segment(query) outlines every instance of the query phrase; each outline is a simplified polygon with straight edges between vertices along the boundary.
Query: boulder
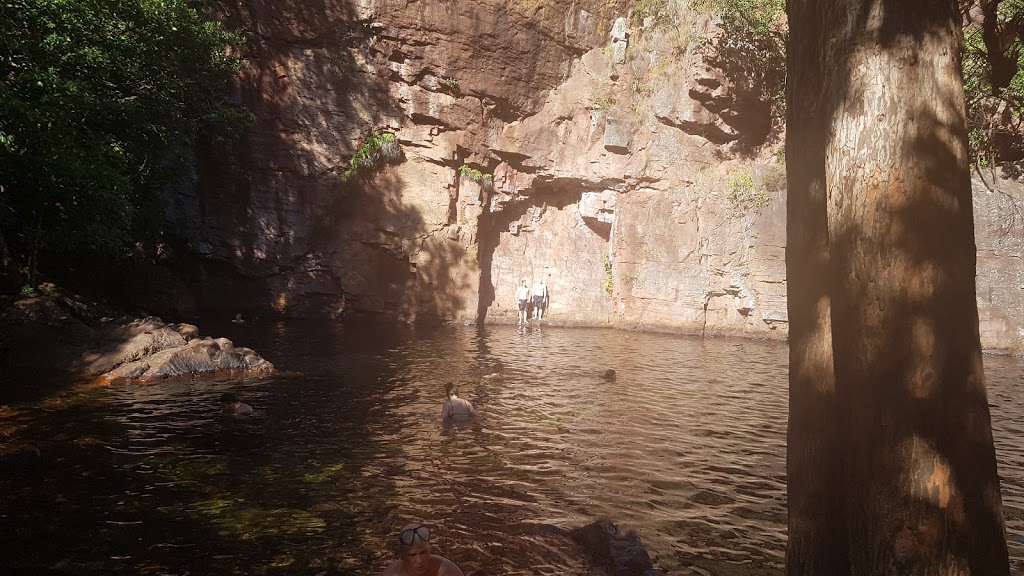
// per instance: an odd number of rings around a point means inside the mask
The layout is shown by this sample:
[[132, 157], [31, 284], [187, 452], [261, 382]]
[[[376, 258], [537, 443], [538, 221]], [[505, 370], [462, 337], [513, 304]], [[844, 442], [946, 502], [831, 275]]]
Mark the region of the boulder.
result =
[[613, 576], [656, 576], [662, 574], [654, 566], [636, 531], [631, 529], [620, 530], [616, 525], [606, 519], [602, 519], [569, 531], [569, 536], [587, 551], [596, 568], [602, 569]]
[[50, 286], [43, 286], [35, 295], [6, 303], [0, 311], [0, 362], [13, 382], [20, 375], [49, 375], [48, 381], [65, 382], [97, 379], [104, 382], [163, 379], [229, 370], [252, 372], [272, 371], [274, 366], [251, 349], [236, 346], [228, 339], [199, 338], [199, 328], [190, 324], [166, 324], [158, 317], [126, 318], [99, 317], [99, 312], [110, 312]]

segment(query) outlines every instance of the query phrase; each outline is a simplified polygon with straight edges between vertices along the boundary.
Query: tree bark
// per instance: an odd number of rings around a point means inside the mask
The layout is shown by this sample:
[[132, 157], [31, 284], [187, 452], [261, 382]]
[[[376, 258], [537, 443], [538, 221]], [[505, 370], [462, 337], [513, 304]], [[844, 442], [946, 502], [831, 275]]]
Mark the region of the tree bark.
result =
[[964, 99], [959, 57], [962, 47], [957, 6], [953, 0], [789, 0], [790, 38], [786, 167], [790, 176], [787, 262], [790, 324], [790, 420], [789, 439], [790, 533], [786, 565], [789, 574], [854, 575], [917, 574], [1003, 575], [1009, 572], [999, 490], [982, 366], [975, 294], [975, 252]]

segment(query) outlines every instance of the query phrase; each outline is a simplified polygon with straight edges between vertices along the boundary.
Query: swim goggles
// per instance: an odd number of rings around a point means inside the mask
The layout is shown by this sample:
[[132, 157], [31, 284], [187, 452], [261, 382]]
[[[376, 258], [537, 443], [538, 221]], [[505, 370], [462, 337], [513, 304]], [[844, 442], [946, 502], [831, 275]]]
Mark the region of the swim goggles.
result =
[[418, 536], [422, 542], [428, 542], [430, 537], [430, 531], [428, 527], [420, 525], [414, 528], [407, 529], [401, 532], [399, 536], [399, 542], [403, 545], [408, 546], [412, 545], [416, 537]]

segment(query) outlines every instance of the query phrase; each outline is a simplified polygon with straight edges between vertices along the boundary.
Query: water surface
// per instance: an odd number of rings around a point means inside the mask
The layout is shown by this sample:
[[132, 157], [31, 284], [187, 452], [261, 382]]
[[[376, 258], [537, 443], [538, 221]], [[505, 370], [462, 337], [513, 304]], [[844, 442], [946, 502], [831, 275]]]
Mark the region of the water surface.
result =
[[[72, 574], [138, 573], [145, 574], [378, 574], [391, 559], [390, 547], [398, 527], [419, 519], [435, 527], [434, 545], [466, 570], [484, 568], [491, 574], [589, 574], [589, 564], [573, 544], [550, 527], [574, 527], [602, 517], [636, 528], [659, 567], [673, 574], [772, 575], [783, 574], [786, 510], [785, 505], [786, 347], [780, 344], [611, 331], [496, 327], [483, 330], [451, 327], [432, 332], [353, 325], [256, 324], [204, 327], [262, 352], [284, 372], [266, 376], [72, 390], [39, 403], [10, 405], [0, 413], [0, 448], [39, 447], [42, 463], [8, 468], [0, 478], [0, 533], [14, 568]], [[1010, 539], [1024, 534], [1024, 427], [1014, 420], [1021, 411], [1021, 359], [985, 357]], [[444, 426], [438, 419], [445, 381], [453, 380], [482, 413], [473, 422]], [[257, 410], [248, 418], [220, 416], [215, 399], [224, 391], [234, 391]], [[1010, 541], [1018, 573], [1024, 574], [1024, 545]], [[482, 378], [500, 363], [506, 368], [503, 380]], [[614, 383], [599, 378], [607, 367], [619, 372]]]

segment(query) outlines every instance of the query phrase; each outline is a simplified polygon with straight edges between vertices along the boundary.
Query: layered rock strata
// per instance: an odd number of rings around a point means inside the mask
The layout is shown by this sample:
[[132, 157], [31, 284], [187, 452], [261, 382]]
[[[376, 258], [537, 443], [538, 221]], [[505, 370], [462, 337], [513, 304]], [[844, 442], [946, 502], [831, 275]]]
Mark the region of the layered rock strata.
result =
[[[770, 103], [746, 93], [729, 71], [712, 67], [700, 46], [716, 33], [704, 15], [679, 15], [671, 27], [632, 17], [633, 2], [622, 0], [419, 1], [375, 0], [317, 2], [245, 2], [224, 8], [224, 22], [246, 35], [245, 68], [235, 94], [259, 119], [239, 150], [199, 157], [195, 179], [168, 199], [166, 212], [180, 233], [189, 264], [158, 284], [179, 286], [162, 301], [143, 302], [149, 308], [231, 315], [238, 311], [272, 311], [285, 316], [339, 315], [350, 311], [388, 314], [413, 321], [514, 322], [514, 288], [521, 279], [545, 279], [551, 293], [547, 322], [784, 339], [786, 330], [784, 170]], [[1024, 284], [1020, 263], [1024, 223], [1009, 224], [1024, 198], [1018, 185], [1003, 179], [990, 188], [976, 181], [979, 310], [985, 347], [1024, 350]], [[395, 134], [402, 152], [400, 161], [348, 177], [351, 159], [372, 134]]]

